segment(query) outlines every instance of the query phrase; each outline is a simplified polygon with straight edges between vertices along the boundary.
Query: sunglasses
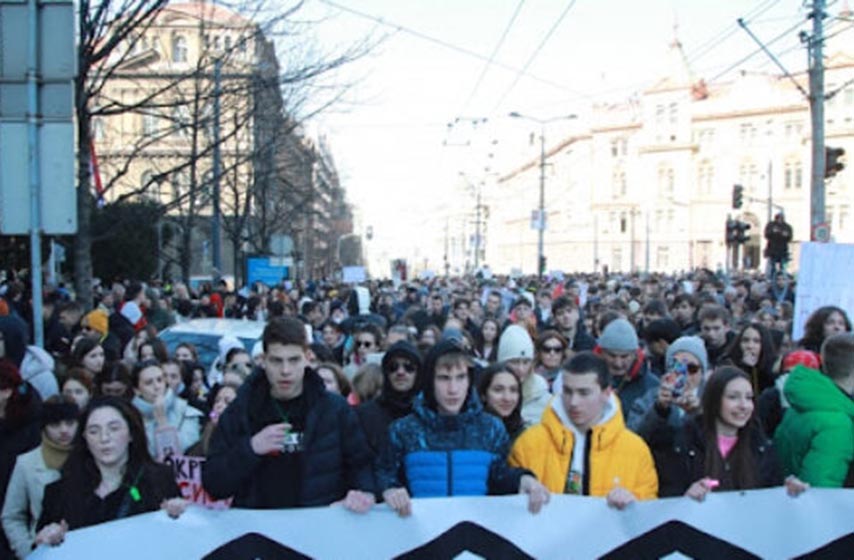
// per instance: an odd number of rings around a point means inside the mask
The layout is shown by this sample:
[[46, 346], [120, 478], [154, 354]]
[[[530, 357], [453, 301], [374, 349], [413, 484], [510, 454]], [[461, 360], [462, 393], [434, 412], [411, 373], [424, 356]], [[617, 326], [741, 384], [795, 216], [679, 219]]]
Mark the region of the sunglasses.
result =
[[373, 341], [369, 341], [361, 340], [362, 341], [357, 341], [356, 344], [359, 347], [364, 347], [368, 348], [374, 346], [374, 345]]
[[416, 370], [415, 365], [410, 362], [406, 361], [397, 361], [399, 362], [394, 362], [390, 364], [390, 371], [394, 372], [401, 368], [402, 368], [408, 373], [414, 373]]
[[542, 352], [547, 353], [562, 353], [564, 350], [562, 346], [543, 346], [542, 348]]
[[701, 372], [701, 366], [697, 364], [691, 363], [677, 363], [674, 367], [675, 369], [684, 371], [690, 374], [695, 374]]

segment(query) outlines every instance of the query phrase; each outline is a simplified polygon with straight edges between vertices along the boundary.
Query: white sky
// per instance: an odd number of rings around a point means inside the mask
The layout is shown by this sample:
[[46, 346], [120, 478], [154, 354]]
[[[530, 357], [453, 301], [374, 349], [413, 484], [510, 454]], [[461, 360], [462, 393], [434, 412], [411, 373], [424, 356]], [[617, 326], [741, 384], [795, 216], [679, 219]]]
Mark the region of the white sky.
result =
[[[758, 48], [748, 34], [737, 26], [736, 19], [745, 16], [753, 33], [767, 42], [784, 33], [771, 47], [794, 73], [806, 67], [806, 51], [799, 46], [798, 31], [810, 29], [801, 0], [575, 0], [525, 0], [491, 67], [465, 50], [489, 58], [519, 5], [519, 0], [329, 0], [336, 4], [384, 21], [390, 26], [337, 8], [322, 0], [310, 0], [305, 13], [326, 19], [315, 30], [318, 44], [327, 49], [369, 36], [389, 35], [371, 55], [343, 69], [334, 79], [359, 82], [343, 103], [313, 120], [309, 127], [326, 134], [350, 201], [357, 207], [363, 226], [372, 225], [375, 236], [368, 249], [375, 257], [392, 258], [427, 254], [437, 238], [425, 234], [425, 224], [438, 220], [435, 208], [454, 204], [474, 206], [473, 200], [459, 197], [461, 171], [478, 181], [489, 164], [492, 171], [506, 172], [537, 156], [538, 145], [529, 145], [530, 135], [538, 126], [506, 117], [511, 110], [544, 119], [576, 112], [579, 120], [551, 123], [547, 129], [548, 144], [556, 143], [574, 127], [582, 127], [591, 103], [622, 99], [666, 75], [667, 50], [678, 21], [678, 34], [695, 76], [727, 82], [737, 70], [718, 75]], [[737, 68], [767, 72], [777, 72], [767, 56], [760, 52]], [[535, 51], [569, 5], [573, 4], [540, 51]], [[416, 36], [411, 31], [454, 46], [455, 50]], [[540, 80], [507, 69], [521, 69], [530, 60], [527, 72]], [[829, 12], [835, 15], [843, 4], [831, 0]], [[474, 125], [468, 118], [489, 119]], [[495, 155], [490, 164], [487, 155], [491, 150]]]

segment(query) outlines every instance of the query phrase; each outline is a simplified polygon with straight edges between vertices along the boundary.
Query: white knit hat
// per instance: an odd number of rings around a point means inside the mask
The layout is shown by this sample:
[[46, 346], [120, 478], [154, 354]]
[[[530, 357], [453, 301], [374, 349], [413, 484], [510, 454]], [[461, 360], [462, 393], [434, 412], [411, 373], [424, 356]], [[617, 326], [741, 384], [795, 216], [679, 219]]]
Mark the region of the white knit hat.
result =
[[500, 337], [498, 351], [498, 361], [504, 361], [512, 359], [534, 359], [534, 347], [533, 342], [528, 332], [522, 327], [518, 325], [510, 325], [504, 331]]

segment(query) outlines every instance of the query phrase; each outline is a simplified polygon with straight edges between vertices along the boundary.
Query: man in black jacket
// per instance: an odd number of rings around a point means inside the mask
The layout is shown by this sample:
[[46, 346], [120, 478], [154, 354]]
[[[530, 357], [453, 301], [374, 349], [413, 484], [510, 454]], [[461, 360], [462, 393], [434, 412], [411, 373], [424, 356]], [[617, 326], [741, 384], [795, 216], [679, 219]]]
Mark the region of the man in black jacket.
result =
[[789, 258], [789, 244], [793, 238], [793, 232], [792, 228], [785, 220], [783, 213], [781, 212], [776, 214], [774, 220], [768, 223], [765, 228], [764, 236], [767, 241], [765, 252], [765, 256], [769, 259], [769, 276], [778, 271], [784, 271]]
[[224, 412], [211, 440], [208, 458], [203, 468], [203, 485], [216, 498], [234, 497], [234, 506], [260, 509], [319, 506], [342, 502], [347, 509], [358, 512], [368, 511], [375, 503], [371, 453], [356, 415], [343, 398], [326, 391], [320, 377], [306, 365], [307, 340], [303, 324], [296, 319], [283, 317], [270, 321], [263, 332], [264, 370], [254, 373], [241, 388], [236, 399]]

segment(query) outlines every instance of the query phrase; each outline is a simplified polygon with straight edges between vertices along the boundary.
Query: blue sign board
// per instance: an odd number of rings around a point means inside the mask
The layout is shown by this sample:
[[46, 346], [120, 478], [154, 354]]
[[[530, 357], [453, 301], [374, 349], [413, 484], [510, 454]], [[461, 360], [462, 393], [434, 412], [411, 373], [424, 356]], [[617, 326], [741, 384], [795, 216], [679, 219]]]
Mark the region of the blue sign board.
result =
[[247, 284], [251, 286], [259, 282], [271, 287], [282, 283], [289, 275], [289, 267], [284, 265], [278, 265], [276, 257], [248, 257], [246, 261], [247, 263]]

